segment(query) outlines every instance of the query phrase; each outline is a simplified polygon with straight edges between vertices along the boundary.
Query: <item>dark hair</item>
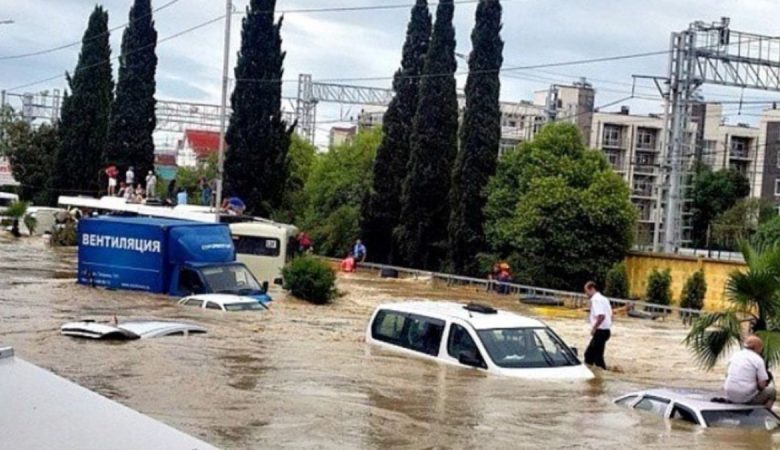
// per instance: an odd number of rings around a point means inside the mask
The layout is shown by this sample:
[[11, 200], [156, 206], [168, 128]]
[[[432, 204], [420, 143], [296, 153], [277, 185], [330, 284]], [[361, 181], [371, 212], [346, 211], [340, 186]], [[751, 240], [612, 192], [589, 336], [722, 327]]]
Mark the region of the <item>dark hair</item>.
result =
[[586, 281], [585, 288], [587, 290], [592, 290], [590, 289], [596, 290], [598, 289], [597, 284], [593, 281], [588, 281], [587, 283]]

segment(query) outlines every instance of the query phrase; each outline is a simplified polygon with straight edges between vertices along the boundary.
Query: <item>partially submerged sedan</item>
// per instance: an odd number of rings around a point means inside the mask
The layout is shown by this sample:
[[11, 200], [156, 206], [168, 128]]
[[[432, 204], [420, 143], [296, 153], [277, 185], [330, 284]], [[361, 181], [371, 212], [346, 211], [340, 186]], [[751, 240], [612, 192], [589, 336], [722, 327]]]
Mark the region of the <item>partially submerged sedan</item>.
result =
[[366, 330], [366, 342], [411, 355], [459, 366], [476, 368], [488, 372], [517, 378], [571, 380], [593, 378], [593, 374], [578, 358], [575, 350], [569, 348], [555, 332], [543, 323], [537, 320], [487, 306], [475, 304], [466, 305], [450, 302], [414, 301], [379, 305], [374, 312]]
[[614, 404], [626, 406], [636, 410], [648, 412], [661, 417], [680, 420], [704, 427], [735, 427], [758, 428], [769, 430], [775, 430], [780, 424], [780, 418], [775, 413], [761, 405], [749, 405], [726, 403], [719, 399], [721, 393], [706, 391], [694, 390], [652, 389], [627, 394], [615, 399]]
[[61, 334], [73, 337], [96, 339], [124, 339], [129, 340], [143, 338], [153, 338], [167, 336], [185, 336], [206, 333], [206, 328], [190, 323], [153, 320], [134, 320], [114, 324], [108, 323], [99, 323], [92, 320], [67, 323], [61, 326]]
[[269, 309], [267, 305], [252, 297], [229, 294], [200, 294], [184, 297], [178, 301], [178, 305], [192, 306], [205, 309], [231, 312], [238, 311], [261, 311]]

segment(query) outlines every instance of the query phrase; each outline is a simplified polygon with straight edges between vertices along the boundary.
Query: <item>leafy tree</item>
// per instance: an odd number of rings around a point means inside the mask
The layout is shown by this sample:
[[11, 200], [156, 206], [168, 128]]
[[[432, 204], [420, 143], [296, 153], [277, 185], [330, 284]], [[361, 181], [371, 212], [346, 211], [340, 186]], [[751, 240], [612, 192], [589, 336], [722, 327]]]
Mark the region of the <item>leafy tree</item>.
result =
[[29, 203], [24, 201], [15, 201], [8, 206], [4, 212], [4, 215], [10, 218], [12, 223], [10, 231], [14, 237], [20, 237], [21, 235], [19, 227], [21, 221], [25, 216]]
[[755, 246], [769, 246], [777, 244], [780, 244], [780, 216], [775, 216], [760, 224], [755, 234], [750, 238], [750, 242]]
[[[381, 129], [372, 129], [359, 132], [350, 143], [332, 148], [326, 153], [317, 155], [310, 175], [304, 188], [308, 201], [303, 229], [307, 230], [318, 254], [343, 257], [360, 234], [358, 222], [360, 205], [371, 185], [371, 169], [381, 137]], [[373, 251], [368, 247], [369, 254]]]
[[54, 161], [57, 151], [60, 146], [59, 136], [57, 128], [46, 124], [42, 125], [36, 130], [31, 130], [28, 124], [19, 120], [14, 127], [9, 127], [10, 146], [9, 157], [14, 178], [20, 183], [19, 194], [22, 199], [28, 200], [37, 205], [50, 205], [56, 203], [56, 198], [52, 194], [50, 181], [54, 171]]
[[52, 184], [57, 192], [66, 194], [87, 193], [96, 194], [99, 190], [99, 180], [101, 169], [101, 156], [106, 144], [109, 116], [112, 98], [113, 84], [110, 60], [111, 52], [109, 44], [108, 13], [98, 5], [90, 16], [88, 25], [82, 40], [82, 46], [77, 65], [72, 75], [67, 75], [70, 92], [63, 97], [61, 109], [59, 128], [61, 144], [55, 158]]
[[503, 60], [503, 42], [500, 37], [502, 8], [498, 0], [485, 0], [478, 3], [476, 11], [476, 24], [471, 35], [472, 51], [469, 57], [469, 73], [465, 89], [466, 103], [460, 135], [460, 148], [454, 163], [450, 196], [449, 249], [449, 260], [455, 273], [476, 275], [481, 271], [476, 256], [486, 248], [483, 226], [484, 218], [483, 209], [486, 199], [484, 190], [490, 178], [495, 172], [501, 134], [501, 113], [499, 103], [500, 84], [499, 73]]
[[411, 148], [406, 179], [403, 184], [400, 223], [394, 234], [403, 261], [414, 267], [426, 269], [439, 269], [446, 256], [446, 240], [449, 215], [449, 194], [452, 162], [457, 150], [458, 108], [454, 73], [457, 66], [455, 59], [455, 31], [452, 24], [454, 5], [452, 0], [441, 0], [438, 6], [430, 44], [425, 60], [420, 86], [418, 107], [412, 124]]
[[280, 208], [274, 212], [273, 219], [287, 223], [296, 223], [303, 219], [308, 199], [304, 187], [311, 173], [316, 157], [316, 148], [297, 134], [292, 134], [288, 155], [290, 163], [290, 170], [287, 178]]
[[636, 215], [635, 207], [630, 203], [628, 186], [610, 167], [603, 154], [585, 147], [578, 130], [573, 124], [556, 123], [545, 126], [532, 141], [522, 143], [516, 151], [508, 153], [499, 160], [496, 174], [488, 183], [485, 230], [492, 252], [502, 259], [508, 259], [516, 270], [515, 278], [522, 282], [544, 287], [578, 290], [590, 279], [604, 279], [604, 274], [615, 263], [622, 260], [632, 244]]
[[240, 196], [246, 203], [248, 212], [267, 217], [281, 205], [289, 170], [288, 153], [293, 126], [289, 127], [282, 119], [281, 108], [282, 93], [280, 81], [283, 77], [283, 65], [285, 54], [281, 49], [282, 40], [280, 33], [282, 19], [275, 23], [274, 14], [276, 0], [250, 0], [242, 26], [242, 38], [236, 66], [234, 71], [236, 82], [231, 98], [232, 112], [226, 136], [227, 149], [225, 163], [225, 173], [226, 193]]
[[695, 320], [691, 329], [685, 340], [701, 366], [710, 369], [726, 354], [733, 348], [738, 346], [742, 336], [743, 325], [747, 324], [747, 332], [757, 334], [763, 339], [764, 345], [763, 356], [768, 366], [776, 365], [780, 359], [780, 329], [778, 325], [780, 314], [780, 246], [772, 245], [753, 246], [747, 242], [742, 242], [740, 248], [747, 265], [747, 271], [736, 270], [731, 273], [726, 288], [727, 298], [731, 305], [725, 312], [705, 314]]
[[775, 206], [768, 200], [756, 198], [744, 198], [737, 201], [732, 207], [720, 214], [713, 221], [711, 227], [711, 240], [718, 243], [720, 248], [733, 249], [738, 248], [738, 242], [751, 236], [756, 233], [761, 224], [776, 216]]
[[698, 168], [693, 178], [691, 192], [692, 234], [695, 247], [705, 247], [707, 243], [707, 233], [711, 223], [717, 216], [732, 207], [738, 200], [747, 196], [750, 191], [749, 180], [742, 174], [732, 169], [725, 169], [714, 172], [705, 166]]
[[706, 281], [703, 270], [700, 269], [695, 272], [687, 279], [683, 288], [680, 302], [680, 306], [684, 308], [688, 308], [700, 310], [703, 308], [707, 289]]
[[646, 301], [649, 303], [663, 305], [670, 305], [672, 296], [671, 293], [671, 274], [669, 269], [662, 270], [653, 269], [648, 277], [646, 293]]
[[365, 204], [361, 212], [361, 231], [364, 242], [372, 249], [369, 259], [385, 263], [393, 261], [397, 250], [393, 248], [393, 231], [399, 224], [402, 184], [406, 175], [411, 143], [412, 121], [417, 109], [420, 78], [431, 34], [431, 19], [426, 0], [418, 0], [412, 9], [403, 50], [401, 67], [395, 74], [393, 84], [395, 94], [383, 118], [383, 139], [378, 149], [373, 169], [373, 185]]
[[123, 35], [115, 101], [112, 106], [108, 142], [103, 159], [104, 163], [117, 164], [122, 170], [132, 165], [138, 178], [143, 180], [148, 171], [154, 169], [154, 148], [153, 133], [156, 126], [155, 99], [156, 82], [155, 77], [158, 59], [156, 55], [157, 33], [153, 19], [150, 0], [135, 0], [129, 12], [129, 24], [126, 28]]
[[623, 299], [629, 298], [629, 283], [627, 269], [625, 263], [621, 261], [612, 266], [606, 275], [604, 293], [608, 297]]

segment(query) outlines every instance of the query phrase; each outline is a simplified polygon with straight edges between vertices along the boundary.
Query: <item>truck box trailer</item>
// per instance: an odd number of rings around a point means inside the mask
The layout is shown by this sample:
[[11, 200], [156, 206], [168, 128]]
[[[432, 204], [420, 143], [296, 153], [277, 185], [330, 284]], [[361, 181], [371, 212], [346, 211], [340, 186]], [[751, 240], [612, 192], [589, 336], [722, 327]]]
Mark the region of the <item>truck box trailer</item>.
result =
[[102, 216], [80, 220], [78, 228], [78, 283], [112, 289], [129, 289], [180, 296], [204, 293], [232, 293], [256, 297], [259, 301], [267, 301], [267, 284], [260, 285], [244, 264], [235, 261], [235, 250], [228, 226], [224, 224], [141, 217]]

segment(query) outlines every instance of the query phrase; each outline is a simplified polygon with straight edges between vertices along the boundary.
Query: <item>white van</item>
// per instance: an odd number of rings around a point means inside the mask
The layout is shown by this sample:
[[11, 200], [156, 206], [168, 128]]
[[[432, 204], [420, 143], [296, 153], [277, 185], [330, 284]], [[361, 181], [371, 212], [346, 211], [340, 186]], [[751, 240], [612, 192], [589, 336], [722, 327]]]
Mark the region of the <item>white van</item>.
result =
[[375, 309], [366, 331], [366, 342], [413, 356], [465, 367], [471, 367], [490, 373], [519, 378], [559, 380], [585, 380], [593, 378], [593, 374], [577, 357], [576, 350], [572, 350], [545, 324], [537, 320], [478, 304], [465, 305], [452, 302], [413, 301], [400, 303], [381, 304]]
[[19, 201], [19, 196], [16, 194], [5, 192], [0, 192], [0, 215], [2, 215], [12, 203]]

